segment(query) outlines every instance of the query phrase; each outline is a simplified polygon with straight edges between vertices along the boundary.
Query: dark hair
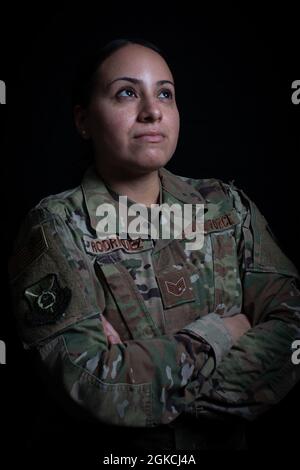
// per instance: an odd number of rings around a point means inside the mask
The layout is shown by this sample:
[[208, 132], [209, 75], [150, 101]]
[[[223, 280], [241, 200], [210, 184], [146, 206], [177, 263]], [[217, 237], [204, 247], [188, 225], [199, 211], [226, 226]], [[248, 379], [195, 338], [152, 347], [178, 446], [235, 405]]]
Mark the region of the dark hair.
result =
[[84, 58], [79, 66], [79, 69], [73, 89], [72, 98], [72, 102], [73, 106], [80, 104], [82, 107], [88, 107], [95, 83], [95, 79], [96, 73], [100, 65], [111, 55], [116, 51], [129, 44], [137, 44], [143, 46], [156, 52], [169, 64], [167, 57], [158, 47], [149, 41], [138, 38], [121, 38], [110, 41], [99, 50], [88, 55]]

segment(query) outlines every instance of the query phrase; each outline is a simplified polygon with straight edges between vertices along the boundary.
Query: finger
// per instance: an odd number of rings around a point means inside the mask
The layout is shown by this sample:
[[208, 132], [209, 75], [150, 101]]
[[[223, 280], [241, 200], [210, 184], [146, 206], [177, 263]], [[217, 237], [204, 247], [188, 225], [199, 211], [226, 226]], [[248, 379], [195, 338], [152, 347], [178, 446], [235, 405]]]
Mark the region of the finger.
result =
[[115, 336], [116, 335], [109, 335], [107, 338], [110, 344], [120, 344], [121, 342], [120, 338]]
[[113, 327], [102, 314], [100, 314], [103, 324], [103, 326], [104, 332], [108, 340], [111, 344], [116, 344], [121, 343], [121, 339], [120, 339], [119, 335]]

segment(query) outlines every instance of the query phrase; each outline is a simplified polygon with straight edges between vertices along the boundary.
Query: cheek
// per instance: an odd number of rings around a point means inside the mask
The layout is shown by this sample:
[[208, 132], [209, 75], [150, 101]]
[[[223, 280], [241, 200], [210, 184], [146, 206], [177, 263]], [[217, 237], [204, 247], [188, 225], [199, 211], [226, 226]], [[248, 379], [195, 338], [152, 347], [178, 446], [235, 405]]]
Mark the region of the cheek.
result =
[[131, 111], [127, 109], [127, 110], [115, 110], [115, 112], [111, 112], [105, 115], [102, 124], [102, 129], [104, 133], [110, 140], [110, 142], [112, 138], [114, 142], [118, 141], [122, 141], [126, 139], [135, 120], [134, 114], [129, 112]]
[[102, 102], [103, 103], [98, 103], [91, 109], [90, 120], [90, 125], [95, 137], [99, 138], [100, 134], [105, 141], [107, 136], [110, 140], [113, 136], [113, 138], [118, 140], [122, 138], [130, 127], [134, 121], [134, 114], [132, 110], [127, 108], [120, 108], [108, 105]]
[[129, 108], [124, 109], [116, 111], [113, 116], [113, 121], [115, 128], [119, 130], [120, 132], [129, 130], [134, 122], [135, 122], [135, 113]]
[[172, 137], [172, 142], [173, 140], [175, 144], [176, 143], [178, 138], [179, 133], [180, 125], [179, 113], [174, 111], [169, 117], [169, 123], [170, 133]]

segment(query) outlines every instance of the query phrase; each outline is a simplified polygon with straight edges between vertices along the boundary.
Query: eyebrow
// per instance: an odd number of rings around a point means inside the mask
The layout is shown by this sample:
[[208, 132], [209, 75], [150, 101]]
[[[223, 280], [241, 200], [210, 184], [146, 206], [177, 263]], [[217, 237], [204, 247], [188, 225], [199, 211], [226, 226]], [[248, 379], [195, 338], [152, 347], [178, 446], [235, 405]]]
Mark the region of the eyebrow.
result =
[[[107, 88], [117, 81], [127, 81], [136, 84], [141, 84], [143, 81], [139, 79], [131, 77], [123, 76], [125, 77], [119, 77], [115, 79], [108, 83]], [[175, 89], [175, 85], [172, 81], [168, 80], [160, 80], [156, 82], [156, 85], [160, 86], [166, 84], [171, 84]]]

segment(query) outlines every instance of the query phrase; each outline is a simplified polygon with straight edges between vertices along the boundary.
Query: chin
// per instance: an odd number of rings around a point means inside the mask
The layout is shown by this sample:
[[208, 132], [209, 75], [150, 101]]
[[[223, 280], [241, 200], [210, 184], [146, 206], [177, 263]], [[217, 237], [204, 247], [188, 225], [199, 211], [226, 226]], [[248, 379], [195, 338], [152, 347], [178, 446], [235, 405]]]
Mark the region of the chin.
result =
[[131, 165], [134, 166], [134, 165], [138, 167], [142, 170], [143, 169], [149, 171], [153, 171], [157, 170], [162, 167], [163, 167], [167, 164], [171, 157], [161, 153], [161, 152], [156, 153], [152, 152], [150, 153], [146, 155], [142, 155], [144, 156], [139, 158]]

